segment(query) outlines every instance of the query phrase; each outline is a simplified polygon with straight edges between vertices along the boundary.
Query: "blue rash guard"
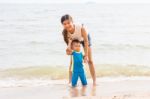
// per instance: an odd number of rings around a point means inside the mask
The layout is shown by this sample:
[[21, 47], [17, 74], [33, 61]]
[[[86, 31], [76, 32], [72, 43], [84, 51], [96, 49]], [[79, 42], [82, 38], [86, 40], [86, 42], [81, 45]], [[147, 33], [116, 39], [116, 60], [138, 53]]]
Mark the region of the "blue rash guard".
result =
[[71, 68], [73, 68], [72, 81], [72, 85], [74, 88], [77, 84], [78, 79], [79, 77], [82, 83], [82, 85], [87, 85], [87, 82], [86, 77], [84, 72], [83, 63], [83, 56], [82, 52], [73, 51], [72, 56], [72, 63], [73, 67]]

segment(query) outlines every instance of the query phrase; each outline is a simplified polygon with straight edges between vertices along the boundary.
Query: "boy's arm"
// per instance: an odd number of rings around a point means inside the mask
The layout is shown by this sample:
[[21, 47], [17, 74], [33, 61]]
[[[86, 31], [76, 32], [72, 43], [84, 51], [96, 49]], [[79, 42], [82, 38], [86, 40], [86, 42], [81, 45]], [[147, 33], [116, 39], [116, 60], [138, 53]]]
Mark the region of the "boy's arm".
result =
[[69, 71], [71, 71], [72, 65], [72, 56], [71, 54], [70, 61]]
[[70, 60], [69, 73], [69, 83], [71, 83], [72, 79], [72, 67], [73, 69], [72, 64], [72, 56], [71, 54]]

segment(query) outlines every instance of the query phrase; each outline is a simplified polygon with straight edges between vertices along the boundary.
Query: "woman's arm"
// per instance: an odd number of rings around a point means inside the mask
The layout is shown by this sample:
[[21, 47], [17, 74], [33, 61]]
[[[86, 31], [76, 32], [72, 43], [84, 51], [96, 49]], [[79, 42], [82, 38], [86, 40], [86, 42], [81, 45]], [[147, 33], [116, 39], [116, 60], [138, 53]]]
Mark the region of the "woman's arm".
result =
[[68, 38], [68, 45], [66, 51], [67, 55], [71, 55], [72, 53], [71, 44], [72, 40]]
[[84, 41], [85, 48], [84, 46], [85, 59], [86, 57], [87, 59], [88, 53], [88, 38], [87, 33], [84, 27], [83, 28], [82, 26], [81, 31]]

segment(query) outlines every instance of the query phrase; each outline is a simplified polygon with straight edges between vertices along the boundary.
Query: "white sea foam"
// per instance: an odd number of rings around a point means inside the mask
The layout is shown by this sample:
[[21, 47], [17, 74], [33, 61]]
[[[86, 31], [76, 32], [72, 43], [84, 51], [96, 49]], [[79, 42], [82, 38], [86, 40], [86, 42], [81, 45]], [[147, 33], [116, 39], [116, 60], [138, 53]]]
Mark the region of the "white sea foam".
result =
[[[43, 86], [47, 86], [62, 85], [66, 85], [67, 87], [67, 80], [65, 79], [61, 80], [57, 80], [43, 79], [23, 79], [21, 80], [13, 78], [9, 78], [5, 79], [1, 79], [0, 82], [0, 88], [8, 88], [12, 87], [10, 88], [17, 87], [30, 87]], [[104, 83], [110, 82], [114, 82], [129, 81], [150, 81], [150, 77], [126, 77], [120, 76], [122, 77], [105, 77], [97, 78], [97, 82]], [[88, 79], [88, 83], [92, 83], [92, 80], [90, 79]]]

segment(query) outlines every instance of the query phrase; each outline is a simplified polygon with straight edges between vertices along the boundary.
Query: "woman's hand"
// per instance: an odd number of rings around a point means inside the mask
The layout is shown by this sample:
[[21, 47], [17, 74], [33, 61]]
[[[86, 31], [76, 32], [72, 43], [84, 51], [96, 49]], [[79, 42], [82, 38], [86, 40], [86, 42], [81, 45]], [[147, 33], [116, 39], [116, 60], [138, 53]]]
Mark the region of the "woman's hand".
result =
[[88, 58], [86, 54], [84, 57], [84, 63], [87, 63], [88, 62]]
[[67, 55], [71, 55], [72, 54], [72, 50], [69, 46], [66, 50]]

